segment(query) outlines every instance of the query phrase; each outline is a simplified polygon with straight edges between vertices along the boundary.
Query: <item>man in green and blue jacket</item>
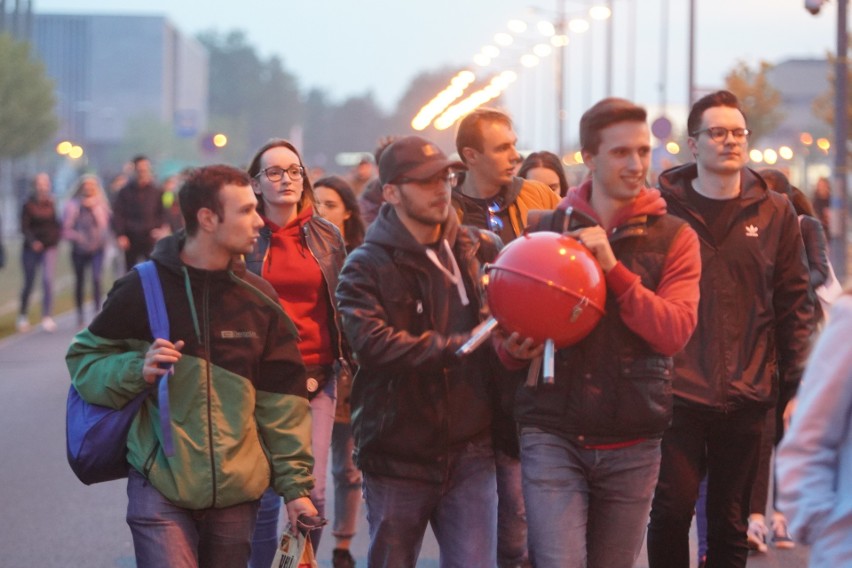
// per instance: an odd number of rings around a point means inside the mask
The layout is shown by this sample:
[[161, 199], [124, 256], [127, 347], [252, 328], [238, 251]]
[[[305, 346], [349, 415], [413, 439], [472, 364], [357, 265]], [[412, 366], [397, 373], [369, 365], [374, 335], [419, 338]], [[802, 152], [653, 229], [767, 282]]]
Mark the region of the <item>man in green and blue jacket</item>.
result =
[[150, 330], [140, 278], [135, 270], [116, 282], [101, 312], [88, 327], [75, 337], [66, 356], [73, 383], [84, 400], [117, 409], [151, 386], [165, 373], [160, 364], [174, 364], [174, 374], [168, 380], [173, 456], [164, 452], [159, 397], [153, 389], [135, 420], [128, 437], [129, 480], [127, 520], [132, 532], [138, 567], [245, 567], [250, 553], [250, 541], [260, 496], [269, 485], [284, 497], [293, 527], [299, 514], [317, 514], [308, 496], [313, 485], [309, 406], [295, 328], [277, 302], [265, 295], [250, 274], [236, 275], [232, 269], [232, 258], [250, 251], [263, 225], [247, 174], [227, 166], [210, 166], [193, 171], [178, 194], [187, 232], [158, 241], [152, 257], [161, 280], [172, 337], [154, 338]]

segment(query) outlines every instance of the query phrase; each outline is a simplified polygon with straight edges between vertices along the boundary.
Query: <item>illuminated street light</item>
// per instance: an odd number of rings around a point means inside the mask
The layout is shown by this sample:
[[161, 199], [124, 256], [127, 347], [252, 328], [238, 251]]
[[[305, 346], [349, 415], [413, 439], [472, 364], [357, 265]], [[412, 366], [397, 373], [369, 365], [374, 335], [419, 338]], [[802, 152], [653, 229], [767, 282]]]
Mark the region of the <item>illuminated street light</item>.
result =
[[552, 46], [557, 47], [566, 47], [569, 43], [569, 36], [562, 34], [558, 34], [560, 35], [555, 35], [551, 37], [550, 41]]
[[576, 151], [574, 154], [574, 159], [575, 163], [580, 164], [584, 163], [584, 162], [581, 151]]
[[612, 14], [612, 12], [609, 7], [602, 5], [596, 5], [589, 9], [589, 14], [592, 19], [599, 20], [604, 20], [610, 18]]
[[759, 163], [763, 161], [763, 154], [760, 150], [756, 149], [752, 149], [749, 153], [750, 160], [756, 163]]
[[413, 129], [419, 131], [423, 130], [455, 100], [461, 97], [467, 87], [476, 80], [476, 75], [468, 69], [460, 72], [450, 81], [450, 85], [437, 95], [419, 111], [411, 123]]
[[56, 152], [61, 155], [66, 155], [70, 152], [73, 145], [70, 141], [65, 140], [57, 144], [56, 148]]
[[830, 150], [831, 145], [830, 141], [826, 138], [819, 138], [816, 142], [817, 146], [826, 153], [828, 153], [829, 148]]
[[540, 21], [537, 25], [538, 31], [543, 35], [549, 37], [553, 36], [556, 32], [554, 25], [548, 21]]
[[800, 136], [800, 140], [802, 144], [806, 146], [811, 146], [809, 145], [813, 144], [814, 140], [811, 134], [807, 132], [802, 132]]
[[675, 142], [671, 141], [666, 144], [665, 148], [669, 154], [675, 155], [679, 154], [680, 150], [680, 146]]
[[778, 156], [777, 152], [771, 148], [765, 150], [763, 154], [764, 161], [769, 165], [773, 165], [777, 162]]
[[436, 129], [443, 130], [447, 129], [464, 116], [473, 110], [493, 99], [499, 97], [508, 85], [517, 80], [517, 74], [513, 71], [506, 71], [494, 77], [488, 85], [482, 89], [471, 93], [468, 97], [446, 109], [443, 113], [434, 120], [434, 125]]
[[72, 145], [70, 149], [67, 154], [69, 158], [76, 160], [82, 157], [84, 153], [83, 148], [77, 145]]
[[789, 160], [793, 158], [794, 154], [793, 150], [788, 146], [781, 146], [778, 152], [780, 157], [785, 160]]

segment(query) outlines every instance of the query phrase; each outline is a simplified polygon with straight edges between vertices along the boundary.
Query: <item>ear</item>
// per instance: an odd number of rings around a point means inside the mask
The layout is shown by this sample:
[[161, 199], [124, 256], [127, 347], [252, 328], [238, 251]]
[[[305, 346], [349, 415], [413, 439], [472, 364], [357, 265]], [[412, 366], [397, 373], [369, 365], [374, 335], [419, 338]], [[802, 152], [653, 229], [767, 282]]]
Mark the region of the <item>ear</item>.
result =
[[583, 162], [586, 167], [590, 172], [594, 172], [596, 167], [594, 161], [595, 155], [588, 151], [584, 150], [581, 153]]
[[462, 157], [463, 155], [464, 160], [463, 160], [465, 164], [469, 164], [475, 160], [477, 156], [477, 153], [475, 149], [470, 147], [463, 147], [461, 153]]
[[693, 158], [696, 158], [698, 152], [696, 139], [692, 137], [688, 137], [687, 140], [687, 146], [693, 156]]
[[208, 208], [201, 208], [197, 214], [197, 218], [199, 225], [199, 229], [206, 232], [212, 232], [218, 224], [219, 220], [215, 212]]
[[400, 203], [399, 188], [397, 185], [388, 183], [384, 185], [382, 189], [382, 193], [384, 200], [392, 205], [397, 205]]

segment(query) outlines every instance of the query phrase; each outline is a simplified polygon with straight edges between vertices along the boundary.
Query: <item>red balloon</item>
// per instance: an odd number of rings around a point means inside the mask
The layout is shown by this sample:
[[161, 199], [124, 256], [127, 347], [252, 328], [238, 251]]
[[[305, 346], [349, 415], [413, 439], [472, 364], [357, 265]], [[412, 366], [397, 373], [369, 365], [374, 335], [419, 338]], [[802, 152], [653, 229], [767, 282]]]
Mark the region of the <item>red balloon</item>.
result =
[[547, 339], [553, 339], [556, 348], [566, 347], [580, 341], [593, 330], [603, 315], [606, 299], [606, 285], [603, 273], [597, 260], [589, 250], [573, 238], [553, 232], [535, 232], [518, 238], [504, 248], [487, 270], [487, 296], [492, 315], [503, 328], [542, 343]]

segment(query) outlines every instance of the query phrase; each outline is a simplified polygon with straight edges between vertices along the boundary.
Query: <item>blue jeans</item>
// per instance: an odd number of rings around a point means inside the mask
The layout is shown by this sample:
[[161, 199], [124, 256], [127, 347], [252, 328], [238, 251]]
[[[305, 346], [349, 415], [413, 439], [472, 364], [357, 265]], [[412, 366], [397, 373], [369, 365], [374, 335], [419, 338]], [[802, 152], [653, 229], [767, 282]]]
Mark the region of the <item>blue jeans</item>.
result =
[[441, 568], [493, 568], [496, 564], [496, 490], [494, 454], [490, 440], [484, 443], [469, 444], [463, 449], [450, 455], [448, 461], [448, 474], [444, 483], [432, 483], [419, 480], [390, 477], [364, 472], [364, 491], [370, 535], [368, 565], [373, 568], [412, 568], [416, 565], [427, 523], [430, 523], [439, 545]]
[[34, 287], [37, 269], [41, 265], [42, 273], [42, 286], [43, 290], [42, 303], [42, 317], [52, 316], [53, 292], [53, 284], [58, 251], [56, 247], [49, 247], [39, 252], [35, 252], [25, 244], [22, 251], [22, 265], [24, 273], [24, 283], [21, 294], [19, 315], [27, 315], [30, 296]]
[[521, 432], [522, 483], [527, 512], [531, 561], [538, 568], [631, 568], [640, 552], [660, 462], [660, 439], [651, 439], [624, 448], [605, 450], [586, 449], [562, 437], [527, 426]]
[[252, 501], [221, 509], [191, 510], [175, 506], [158, 491], [137, 471], [131, 468], [128, 480], [127, 491], [128, 498], [127, 521], [132, 533], [137, 568], [245, 568], [250, 552], [250, 539], [257, 514], [258, 502]]
[[104, 255], [104, 249], [88, 253], [84, 253], [72, 252], [72, 262], [75, 274], [75, 301], [78, 315], [82, 317], [83, 311], [85, 280], [85, 271], [87, 266], [91, 265], [92, 281], [92, 293], [95, 310], [97, 313], [100, 309], [102, 296], [101, 277]]
[[[312, 450], [314, 458], [314, 467], [313, 472], [315, 484], [310, 496], [311, 500], [321, 516], [324, 516], [328, 459], [330, 448], [336, 401], [336, 380], [329, 380], [323, 389], [311, 400], [312, 428]], [[252, 550], [250, 566], [254, 568], [268, 568], [272, 562], [280, 535], [283, 529], [279, 529], [279, 518], [281, 514], [281, 497], [270, 487], [261, 497], [256, 526], [251, 544]], [[311, 531], [311, 539], [314, 550], [318, 550], [322, 529]]]
[[671, 427], [664, 434], [662, 448], [662, 462], [648, 527], [648, 558], [650, 568], [687, 568], [689, 564], [689, 532], [700, 483], [705, 471], [707, 478], [706, 514], [707, 522], [707, 567], [745, 567], [748, 556], [746, 533], [749, 501], [756, 472], [765, 412], [764, 408], [753, 406], [724, 413], [707, 409], [675, 405]]
[[332, 529], [332, 534], [341, 539], [350, 539], [354, 537], [357, 527], [358, 515], [362, 499], [361, 490], [362, 477], [360, 471], [355, 465], [353, 459], [354, 442], [351, 423], [335, 422], [333, 426], [331, 450], [332, 454], [332, 473], [334, 484], [334, 517]]
[[521, 465], [520, 461], [497, 449], [496, 454], [496, 473], [498, 500], [498, 524], [497, 567], [502, 568], [510, 568], [530, 566], [527, 545], [527, 524], [522, 485]]

